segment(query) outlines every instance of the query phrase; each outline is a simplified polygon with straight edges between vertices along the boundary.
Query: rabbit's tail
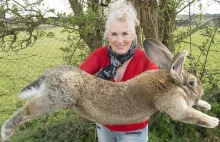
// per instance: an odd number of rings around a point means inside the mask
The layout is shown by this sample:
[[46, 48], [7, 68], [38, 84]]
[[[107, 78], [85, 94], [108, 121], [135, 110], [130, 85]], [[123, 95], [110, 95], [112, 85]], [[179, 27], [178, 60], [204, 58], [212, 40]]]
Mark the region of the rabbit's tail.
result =
[[36, 96], [42, 92], [43, 89], [44, 91], [45, 85], [44, 79], [45, 77], [43, 76], [41, 77], [37, 80], [33, 82], [21, 90], [19, 95], [18, 96], [19, 98], [23, 98], [30, 99], [34, 97], [35, 96]]

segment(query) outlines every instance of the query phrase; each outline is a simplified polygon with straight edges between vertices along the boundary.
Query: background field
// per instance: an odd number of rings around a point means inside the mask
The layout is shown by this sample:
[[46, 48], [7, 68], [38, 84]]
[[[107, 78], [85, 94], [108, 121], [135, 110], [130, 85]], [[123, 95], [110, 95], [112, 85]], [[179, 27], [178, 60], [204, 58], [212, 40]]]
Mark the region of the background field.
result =
[[[65, 63], [63, 62], [63, 54], [60, 49], [61, 47], [65, 46], [66, 42], [62, 41], [62, 38], [58, 41], [55, 39], [47, 38], [43, 38], [38, 40], [34, 45], [26, 49], [15, 52], [11, 51], [5, 52], [0, 52], [0, 74], [1, 78], [0, 89], [0, 115], [1, 113], [0, 120], [1, 125], [5, 119], [21, 106], [21, 100], [17, 98], [17, 94], [20, 90], [22, 88], [29, 83], [33, 81], [42, 74], [44, 70], [53, 66]], [[55, 29], [49, 29], [48, 32], [51, 30], [59, 35], [61, 30], [57, 28]], [[63, 38], [65, 38], [64, 34]]]

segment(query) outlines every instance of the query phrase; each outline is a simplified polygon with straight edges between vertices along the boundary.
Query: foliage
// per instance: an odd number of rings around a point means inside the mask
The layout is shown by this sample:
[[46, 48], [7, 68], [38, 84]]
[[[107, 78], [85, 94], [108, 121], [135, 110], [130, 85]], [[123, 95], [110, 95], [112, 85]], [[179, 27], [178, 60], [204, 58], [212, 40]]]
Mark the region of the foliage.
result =
[[[220, 135], [220, 130], [216, 128], [217, 129], [209, 129], [194, 125], [182, 123], [180, 122], [176, 122], [170, 119], [171, 118], [165, 115], [157, 114], [156, 118], [151, 120], [152, 122], [149, 127], [149, 141], [152, 142], [219, 142], [220, 140], [219, 133]], [[216, 111], [214, 110], [211, 111], [214, 112]], [[208, 113], [211, 114], [213, 115], [213, 113]]]
[[[43, 17], [43, 11], [40, 10], [35, 7], [37, 7], [41, 5], [42, 0], [38, 0], [34, 2], [31, 2], [27, 0], [22, 2], [22, 4], [16, 1], [4, 0], [0, 0], [0, 45], [1, 49], [5, 51], [14, 50], [15, 48], [20, 49], [22, 49], [37, 41], [38, 36], [36, 32], [35, 35], [33, 32], [37, 26], [38, 26], [43, 23], [47, 20]], [[20, 32], [24, 32], [28, 34], [23, 39], [19, 38], [20, 34]]]
[[[68, 64], [72, 64], [77, 66], [88, 56], [91, 51], [92, 50], [87, 49], [85, 44], [82, 40], [78, 40], [76, 43], [76, 40], [71, 40], [71, 41], [67, 46], [60, 48], [64, 54], [63, 57], [64, 55], [64, 61]], [[68, 38], [71, 38], [70, 34]], [[76, 57], [78, 58], [75, 58]]]
[[[80, 10], [75, 12], [75, 14], [60, 13], [55, 11], [54, 9], [48, 9], [42, 10], [41, 7], [43, 4], [43, 0], [38, 0], [35, 2], [29, 0], [21, 1], [0, 0], [0, 47], [3, 51], [16, 50], [20, 50], [26, 48], [30, 45], [36, 42], [36, 41], [42, 34], [37, 32], [33, 33], [35, 29], [42, 25], [53, 25], [65, 28], [63, 32], [73, 33], [77, 34], [79, 38], [81, 38], [92, 50], [102, 45], [102, 37], [104, 29], [104, 10], [100, 7], [99, 3], [90, 2], [86, 6], [84, 2], [78, 2], [74, 0], [70, 0], [69, 2], [73, 9], [73, 10]], [[22, 36], [21, 33], [25, 33], [25, 36]], [[55, 15], [53, 16], [47, 16], [49, 15]]]
[[205, 17], [201, 18], [202, 17], [196, 19], [200, 19], [200, 20], [193, 24], [188, 26], [183, 26], [179, 28], [177, 28], [174, 34], [175, 35], [173, 40], [175, 41], [175, 52], [178, 53], [179, 51], [184, 49], [189, 51], [188, 61], [186, 66], [187, 66], [189, 70], [198, 76], [202, 81], [206, 90], [207, 89], [214, 87], [212, 86], [220, 83], [219, 77], [220, 73], [219, 70], [215, 70], [216, 66], [217, 66], [219, 61], [215, 59], [217, 58], [216, 52], [218, 52], [218, 45], [220, 41], [218, 39], [220, 38], [220, 34], [218, 31], [220, 23], [220, 18], [217, 25], [209, 24], [211, 23], [210, 21], [206, 22], [203, 22]]

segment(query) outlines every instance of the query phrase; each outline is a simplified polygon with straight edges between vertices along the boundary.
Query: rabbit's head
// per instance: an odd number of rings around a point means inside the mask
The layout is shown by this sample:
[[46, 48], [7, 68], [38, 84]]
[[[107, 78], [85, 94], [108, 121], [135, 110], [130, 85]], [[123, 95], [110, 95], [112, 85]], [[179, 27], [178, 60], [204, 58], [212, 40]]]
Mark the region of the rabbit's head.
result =
[[184, 50], [175, 56], [173, 56], [166, 46], [159, 41], [155, 39], [146, 39], [144, 42], [144, 49], [147, 56], [151, 62], [152, 62], [157, 65], [162, 69], [169, 70], [170, 75], [173, 79], [175, 84], [179, 86], [184, 89], [185, 93], [186, 91], [189, 97], [196, 101], [200, 99], [203, 94], [203, 90], [201, 82], [197, 77], [187, 71], [183, 69], [184, 62], [188, 53], [188, 51]]

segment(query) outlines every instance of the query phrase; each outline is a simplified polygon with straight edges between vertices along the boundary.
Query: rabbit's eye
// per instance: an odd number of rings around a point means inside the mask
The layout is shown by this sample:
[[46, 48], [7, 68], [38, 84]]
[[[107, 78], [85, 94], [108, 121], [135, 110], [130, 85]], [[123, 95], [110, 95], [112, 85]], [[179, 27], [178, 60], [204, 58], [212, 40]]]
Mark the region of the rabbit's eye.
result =
[[193, 81], [189, 81], [188, 84], [193, 87], [195, 86], [195, 82]]

